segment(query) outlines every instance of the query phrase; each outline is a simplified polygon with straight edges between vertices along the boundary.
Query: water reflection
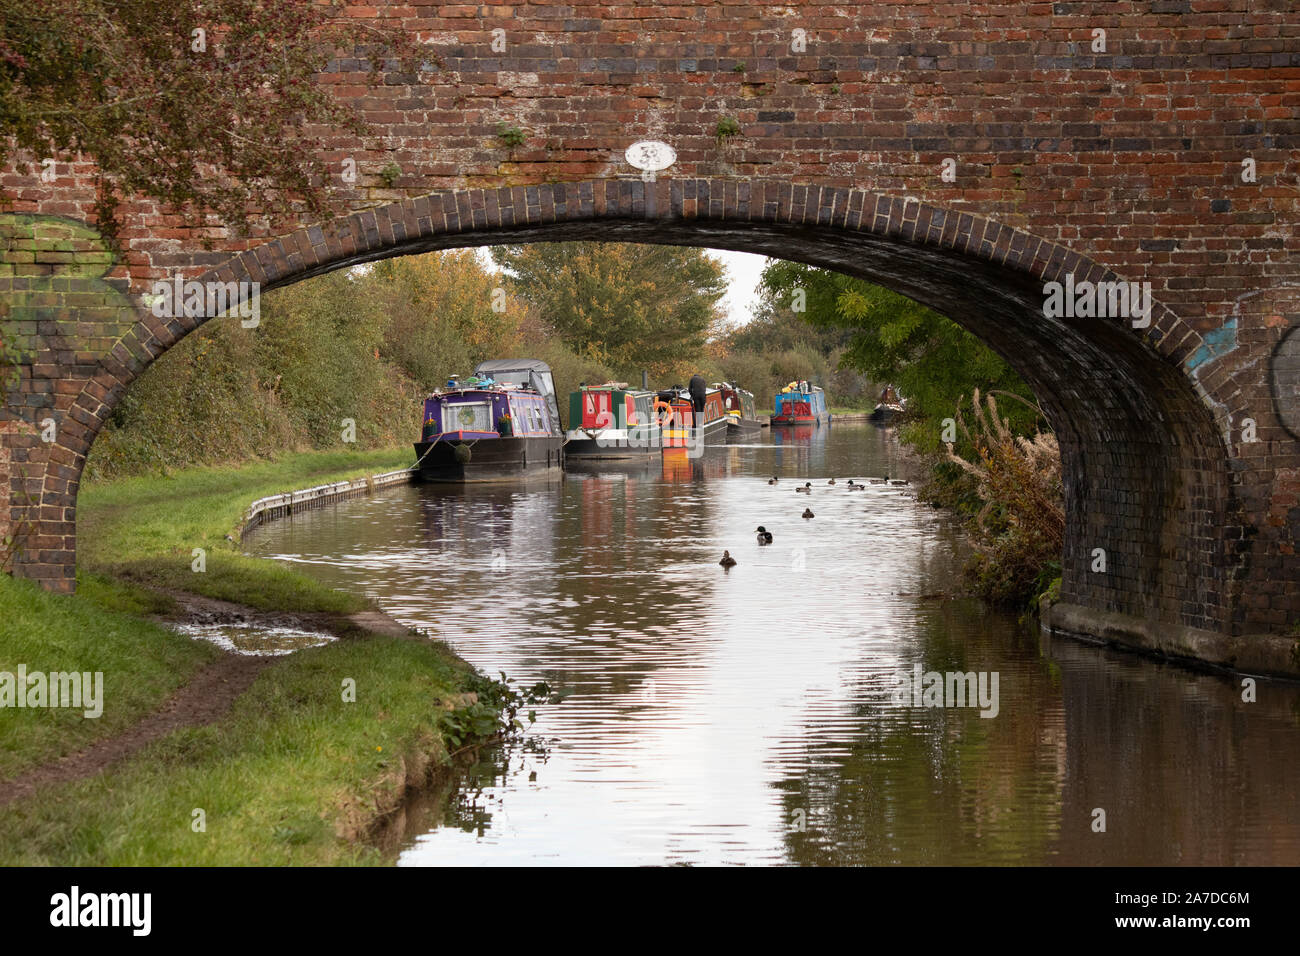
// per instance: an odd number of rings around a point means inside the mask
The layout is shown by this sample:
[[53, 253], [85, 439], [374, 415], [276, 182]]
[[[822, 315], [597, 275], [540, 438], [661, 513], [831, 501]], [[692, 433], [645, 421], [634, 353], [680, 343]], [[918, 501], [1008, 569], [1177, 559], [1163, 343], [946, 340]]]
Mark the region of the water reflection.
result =
[[[956, 596], [964, 545], [952, 521], [889, 484], [851, 493], [845, 479], [906, 474], [906, 462], [889, 433], [841, 422], [808, 438], [769, 435], [759, 444], [709, 449], [702, 458], [595, 467], [540, 485], [400, 488], [265, 526], [248, 543], [253, 552], [302, 563], [333, 585], [370, 592], [401, 621], [430, 630], [483, 670], [570, 688], [574, 696], [542, 712], [539, 738], [523, 748], [485, 752], [455, 793], [412, 819], [402, 864], [481, 863], [1295, 863], [1300, 862], [1300, 811], [1291, 795], [1300, 781], [1300, 693], [1294, 685], [1260, 683], [1258, 704], [1242, 703], [1237, 683], [1071, 642], [1047, 642], [1012, 618]], [[903, 707], [890, 698], [894, 677], [919, 663], [928, 671], [998, 671], [1001, 704], [994, 720], [969, 710]], [[761, 523], [775, 534], [774, 545], [758, 548], [752, 530]], [[728, 574], [715, 564], [725, 547], [740, 561]], [[1090, 830], [1096, 807], [1107, 811], [1107, 833]], [[814, 483], [812, 499], [794, 493], [795, 479]]]

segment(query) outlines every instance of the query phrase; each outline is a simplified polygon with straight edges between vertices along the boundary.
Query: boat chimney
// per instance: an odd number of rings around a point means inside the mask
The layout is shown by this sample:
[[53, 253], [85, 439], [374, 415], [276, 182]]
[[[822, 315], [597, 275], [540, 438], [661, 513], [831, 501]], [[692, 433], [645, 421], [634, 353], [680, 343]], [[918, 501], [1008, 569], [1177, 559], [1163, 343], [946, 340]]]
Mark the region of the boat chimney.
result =
[[642, 372], [642, 391], [648, 390], [648, 371], [643, 369]]

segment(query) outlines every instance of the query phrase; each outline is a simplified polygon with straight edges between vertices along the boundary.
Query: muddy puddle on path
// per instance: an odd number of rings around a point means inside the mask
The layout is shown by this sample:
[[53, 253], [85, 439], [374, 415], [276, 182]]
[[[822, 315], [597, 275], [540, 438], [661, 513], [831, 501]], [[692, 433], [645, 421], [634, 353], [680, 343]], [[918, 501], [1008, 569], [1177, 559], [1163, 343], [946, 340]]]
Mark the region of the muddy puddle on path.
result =
[[225, 650], [243, 655], [258, 656], [282, 656], [304, 649], [323, 645], [337, 639], [333, 634], [290, 627], [273, 627], [247, 623], [242, 624], [228, 623], [224, 624], [172, 624], [175, 630], [191, 638], [212, 643]]
[[[957, 523], [890, 483], [850, 491], [846, 482], [908, 477], [906, 459], [888, 432], [841, 423], [805, 433], [766, 431], [761, 442], [633, 467], [590, 468], [554, 481], [524, 485], [400, 487], [261, 527], [245, 543], [251, 553], [292, 563], [331, 585], [371, 596], [399, 622], [426, 630], [483, 671], [572, 691], [562, 705], [540, 707], [534, 736], [523, 745], [483, 750], [449, 797], [408, 814], [400, 865], [551, 863], [1300, 864], [1300, 687], [1261, 681], [1256, 703], [1243, 703], [1239, 682], [1069, 641], [1045, 639], [1031, 626], [958, 595], [966, 548]], [[899, 676], [924, 671], [999, 674], [996, 717], [973, 708], [908, 706], [893, 699]], [[1092, 831], [1096, 807], [1107, 812], [1107, 833]], [[716, 564], [725, 548], [739, 563], [727, 571]], [[758, 524], [774, 534], [772, 545], [756, 544]]]
[[237, 604], [187, 593], [174, 593], [178, 608], [175, 615], [163, 621], [167, 626], [192, 639], [206, 641], [232, 653], [248, 656], [283, 656], [301, 650], [329, 643], [337, 639], [335, 634], [311, 625], [317, 623], [289, 613], [262, 612]]

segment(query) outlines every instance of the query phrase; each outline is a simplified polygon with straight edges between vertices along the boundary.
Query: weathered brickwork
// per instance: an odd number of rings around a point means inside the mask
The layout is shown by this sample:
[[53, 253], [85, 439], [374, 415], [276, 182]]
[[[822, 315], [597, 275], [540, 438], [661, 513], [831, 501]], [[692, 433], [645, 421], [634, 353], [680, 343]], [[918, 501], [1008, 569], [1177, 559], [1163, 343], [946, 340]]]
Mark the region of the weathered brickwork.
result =
[[[390, 74], [373, 87], [348, 59], [320, 78], [360, 109], [376, 133], [363, 143], [334, 138], [324, 157], [338, 175], [330, 221], [267, 224], [251, 214], [249, 238], [211, 229], [210, 244], [152, 202], [127, 205], [119, 261], [73, 226], [93, 220], [88, 168], [60, 164], [54, 184], [10, 170], [3, 182], [18, 193], [0, 266], [11, 317], [30, 336], [35, 354], [5, 414], [26, 426], [6, 431], [10, 527], [28, 529], [12, 562], [19, 573], [72, 587], [76, 483], [93, 438], [134, 377], [201, 320], [155, 320], [138, 298], [153, 280], [178, 275], [283, 285], [348, 264], [405, 253], [486, 242], [589, 238], [709, 245], [800, 259], [880, 282], [936, 307], [987, 340], [1033, 384], [1059, 435], [1068, 488], [1064, 600], [1094, 609], [1227, 634], [1285, 633], [1300, 617], [1300, 450], [1295, 335], [1300, 309], [1297, 215], [1300, 183], [1300, 18], [1288, 0], [1120, 0], [1110, 3], [706, 3], [669, 6], [523, 4], [355, 6], [353, 15], [378, 18], [417, 35], [443, 67], [417, 76]], [[1043, 284], [1071, 273], [1075, 279], [1150, 282], [1156, 307], [1148, 329], [1118, 319], [1044, 317]], [[667, 140], [678, 162], [646, 185], [622, 154], [641, 138]], [[41, 441], [40, 420], [57, 420], [57, 440]], [[515, 127], [528, 138], [511, 148], [498, 133]], [[1107, 553], [1106, 571], [1091, 571], [1095, 548]], [[735, 119], [740, 135], [719, 135], [721, 120]], [[342, 181], [347, 159], [357, 164], [356, 183]], [[379, 171], [392, 163], [401, 170], [389, 184]]]

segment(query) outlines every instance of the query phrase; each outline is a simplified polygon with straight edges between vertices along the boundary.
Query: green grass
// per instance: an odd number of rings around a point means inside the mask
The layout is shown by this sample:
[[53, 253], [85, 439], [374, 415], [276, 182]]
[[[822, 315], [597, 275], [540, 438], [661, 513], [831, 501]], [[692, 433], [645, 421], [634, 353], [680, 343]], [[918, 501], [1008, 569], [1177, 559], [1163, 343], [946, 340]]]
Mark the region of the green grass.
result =
[[0, 779], [11, 777], [38, 764], [49, 762], [130, 726], [157, 707], [197, 669], [212, 661], [219, 652], [209, 645], [200, 644], [134, 616], [152, 609], [149, 597], [93, 577], [82, 582], [81, 593], [74, 597], [51, 595], [32, 584], [0, 575], [0, 671], [14, 674], [21, 663], [29, 672], [76, 671], [103, 672], [103, 716], [86, 720], [82, 711], [68, 708], [0, 708]]
[[[152, 587], [187, 591], [268, 610], [346, 612], [365, 607], [365, 599], [329, 589], [295, 569], [242, 556], [226, 536], [233, 534], [249, 505], [257, 498], [409, 466], [413, 456], [406, 448], [372, 451], [298, 453], [240, 467], [212, 467], [185, 469], [166, 476], [147, 476], [85, 485], [78, 498], [78, 547], [80, 570]], [[206, 570], [201, 573], [192, 570], [193, 548], [205, 550]]]
[[[444, 644], [371, 635], [352, 627], [355, 636], [280, 658], [268, 665], [218, 724], [172, 733], [97, 776], [44, 790], [0, 810], [0, 864], [319, 864], [384, 862], [383, 854], [357, 841], [381, 807], [393, 806], [408, 780], [423, 779], [429, 764], [446, 760], [443, 699], [483, 684]], [[269, 610], [349, 612], [365, 603], [273, 562], [241, 556], [227, 539], [252, 501], [266, 495], [403, 467], [412, 456], [404, 450], [296, 454], [239, 468], [195, 468], [164, 477], [134, 478], [83, 487], [78, 504], [78, 594], [62, 597], [0, 575], [0, 669], [103, 671], [104, 716], [93, 720], [72, 709], [0, 709], [0, 780], [133, 726], [221, 652], [144, 620], [175, 607], [169, 590], [199, 593]], [[191, 548], [207, 548], [207, 572], [191, 571]], [[480, 722], [456, 727], [479, 726], [496, 704], [482, 703], [466, 712]], [[343, 702], [343, 679], [356, 681], [356, 703]], [[206, 833], [191, 828], [195, 808], [206, 812]]]
[[[368, 823], [377, 804], [388, 805], [403, 792], [408, 764], [421, 769], [447, 761], [447, 751], [431, 719], [441, 700], [463, 688], [471, 671], [441, 644], [377, 637], [341, 642], [294, 654], [267, 668], [237, 702], [235, 712], [219, 724], [177, 732], [141, 751], [109, 773], [66, 786], [55, 799], [30, 799], [0, 809], [0, 865], [214, 865], [383, 863], [386, 857], [363, 843], [342, 838], [339, 832]], [[356, 703], [344, 703], [341, 691], [345, 677], [356, 680]], [[206, 831], [193, 830], [194, 810], [204, 810]]]

